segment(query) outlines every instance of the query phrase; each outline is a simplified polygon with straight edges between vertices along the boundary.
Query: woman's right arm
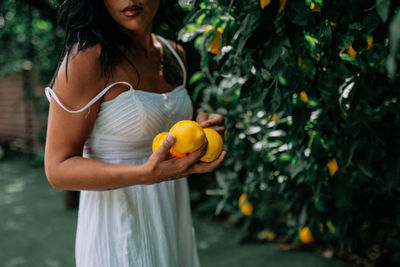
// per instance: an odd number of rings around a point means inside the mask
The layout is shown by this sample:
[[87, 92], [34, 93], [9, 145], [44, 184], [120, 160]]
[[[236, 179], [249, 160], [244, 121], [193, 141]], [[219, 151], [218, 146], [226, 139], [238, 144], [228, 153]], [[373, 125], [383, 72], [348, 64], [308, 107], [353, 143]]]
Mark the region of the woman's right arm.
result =
[[[211, 163], [197, 163], [198, 159], [205, 153], [205, 145], [200, 149], [189, 156], [181, 159], [169, 158], [169, 149], [175, 143], [172, 136], [162, 144], [158, 150], [154, 152], [146, 163], [138, 165], [128, 164], [112, 164], [82, 157], [84, 144], [94, 125], [100, 104], [99, 100], [88, 109], [80, 113], [70, 113], [65, 111], [52, 99], [50, 103], [47, 130], [45, 153], [45, 171], [48, 180], [53, 187], [68, 190], [105, 190], [141, 184], [152, 184], [173, 179], [184, 177], [192, 173], [207, 172], [212, 171], [222, 163], [225, 153], [221, 154], [220, 158]], [[66, 65], [64, 60], [57, 75], [53, 88], [60, 101], [70, 109], [76, 110], [82, 107], [98, 94], [106, 85], [105, 78], [99, 76], [99, 59], [100, 47], [92, 47], [77, 54], [72, 52], [68, 66], [68, 82], [65, 78]]]

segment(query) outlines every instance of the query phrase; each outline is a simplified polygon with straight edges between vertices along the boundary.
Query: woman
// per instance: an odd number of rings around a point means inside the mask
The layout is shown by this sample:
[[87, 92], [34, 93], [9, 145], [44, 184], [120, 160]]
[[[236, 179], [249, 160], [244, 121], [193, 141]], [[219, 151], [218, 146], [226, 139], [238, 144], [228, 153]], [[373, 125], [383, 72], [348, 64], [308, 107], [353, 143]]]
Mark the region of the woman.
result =
[[[192, 105], [185, 88], [186, 81], [185, 54], [182, 46], [177, 46], [179, 54], [172, 48], [173, 43], [152, 33], [153, 20], [159, 7], [159, 0], [66, 0], [61, 7], [67, 30], [66, 45], [66, 54], [55, 75], [53, 89], [46, 87], [46, 94], [50, 101], [45, 157], [46, 176], [53, 187], [69, 190], [81, 190], [76, 241], [76, 265], [84, 267], [109, 267], [146, 266], [162, 267], [199, 266], [194, 233], [192, 226], [189, 197], [186, 176], [192, 173], [211, 172], [223, 162], [225, 152], [214, 162], [206, 164], [197, 162], [205, 152], [206, 144], [185, 158], [170, 158], [169, 151], [175, 141], [171, 134], [155, 153], [151, 152], [152, 139], [160, 132], [167, 131], [175, 122], [185, 119], [192, 119]], [[212, 127], [222, 134], [225, 128], [222, 115], [201, 113], [196, 119], [204, 127]]]

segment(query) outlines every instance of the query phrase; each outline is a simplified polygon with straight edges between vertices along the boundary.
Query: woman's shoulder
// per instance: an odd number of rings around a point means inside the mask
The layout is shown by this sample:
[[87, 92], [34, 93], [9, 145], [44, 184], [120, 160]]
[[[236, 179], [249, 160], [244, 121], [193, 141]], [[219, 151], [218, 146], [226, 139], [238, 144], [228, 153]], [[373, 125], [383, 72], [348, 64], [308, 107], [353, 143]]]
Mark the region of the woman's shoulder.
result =
[[96, 71], [99, 75], [100, 61], [101, 47], [100, 43], [90, 47], [84, 49], [78, 50], [78, 46], [76, 43], [71, 50], [71, 53], [64, 58], [65, 61], [68, 56], [68, 67], [68, 71], [70, 71], [77, 75], [83, 75], [94, 74]]
[[58, 72], [53, 88], [54, 91], [70, 103], [76, 103], [76, 106], [80, 106], [87, 102], [95, 96], [102, 90], [106, 83], [106, 80], [100, 72], [100, 60], [101, 46], [97, 45], [78, 51], [76, 43], [72, 48], [69, 55], [65, 55]]

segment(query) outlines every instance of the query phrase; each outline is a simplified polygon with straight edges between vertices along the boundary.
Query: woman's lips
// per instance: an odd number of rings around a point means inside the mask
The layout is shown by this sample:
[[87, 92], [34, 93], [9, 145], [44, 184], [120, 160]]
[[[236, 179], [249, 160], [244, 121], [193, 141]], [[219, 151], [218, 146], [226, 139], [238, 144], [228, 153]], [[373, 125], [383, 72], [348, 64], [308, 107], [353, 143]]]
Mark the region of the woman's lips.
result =
[[122, 11], [125, 15], [130, 16], [134, 16], [141, 12], [142, 10], [142, 8], [138, 6], [134, 5], [133, 6], [129, 6], [124, 8]]

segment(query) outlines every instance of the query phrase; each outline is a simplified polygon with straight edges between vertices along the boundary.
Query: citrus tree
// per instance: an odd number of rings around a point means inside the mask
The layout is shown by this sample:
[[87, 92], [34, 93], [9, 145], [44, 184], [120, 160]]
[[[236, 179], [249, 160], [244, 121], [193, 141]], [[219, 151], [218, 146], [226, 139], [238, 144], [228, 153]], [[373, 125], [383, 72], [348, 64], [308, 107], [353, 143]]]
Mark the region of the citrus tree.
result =
[[387, 0], [349, 0], [345, 1], [301, 0], [204, 0], [185, 3], [189, 13], [178, 38], [184, 42], [192, 41], [201, 56], [201, 70], [192, 75], [190, 82], [194, 88], [193, 98], [201, 103], [201, 111], [222, 113], [226, 119], [225, 148], [228, 152], [224, 167], [218, 171], [214, 190], [208, 192], [219, 199], [215, 209], [216, 214], [225, 213], [230, 214], [230, 219], [242, 227], [243, 239], [262, 239], [309, 243], [318, 241], [328, 243], [368, 257], [368, 251], [377, 251], [375, 261], [399, 262], [400, 199], [399, 120], [399, 77], [396, 68], [399, 57], [400, 21], [399, 2]]

